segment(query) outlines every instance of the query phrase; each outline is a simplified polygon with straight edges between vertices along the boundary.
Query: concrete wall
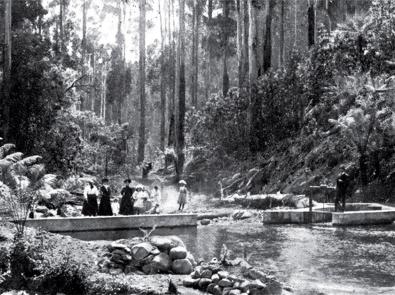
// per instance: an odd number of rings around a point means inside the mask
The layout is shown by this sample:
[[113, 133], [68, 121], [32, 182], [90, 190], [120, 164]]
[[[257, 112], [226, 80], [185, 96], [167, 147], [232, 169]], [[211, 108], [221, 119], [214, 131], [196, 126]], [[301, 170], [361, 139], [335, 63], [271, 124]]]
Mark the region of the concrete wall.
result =
[[143, 215], [123, 216], [101, 217], [85, 217], [63, 218], [28, 219], [26, 226], [28, 227], [41, 228], [50, 232], [67, 232], [92, 231], [126, 229], [151, 228], [155, 226], [158, 227], [174, 227], [197, 226], [197, 214], [169, 214], [165, 215]]
[[358, 211], [339, 213], [333, 212], [332, 220], [332, 224], [340, 226], [349, 225], [365, 225], [382, 224], [386, 224], [391, 223], [395, 221], [395, 210], [379, 210], [375, 211]]
[[[262, 213], [263, 219], [263, 223], [272, 224], [303, 224], [310, 223], [310, 212], [306, 211], [286, 210], [274, 210], [272, 211], [263, 211]], [[332, 214], [330, 212], [314, 211], [312, 213], [312, 223], [316, 223], [331, 222], [332, 218]]]

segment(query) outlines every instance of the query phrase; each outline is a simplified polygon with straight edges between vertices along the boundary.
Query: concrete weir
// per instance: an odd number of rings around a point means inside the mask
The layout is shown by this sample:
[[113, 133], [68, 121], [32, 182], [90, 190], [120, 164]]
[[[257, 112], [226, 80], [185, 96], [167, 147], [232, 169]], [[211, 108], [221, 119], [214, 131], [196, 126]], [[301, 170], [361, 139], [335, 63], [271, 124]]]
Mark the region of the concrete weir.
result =
[[268, 210], [262, 212], [263, 219], [263, 223], [274, 224], [294, 224], [323, 223], [330, 222], [335, 226], [369, 225], [382, 224], [387, 224], [395, 221], [395, 208], [375, 203], [351, 203], [346, 205], [346, 212], [334, 212], [334, 208], [333, 204], [315, 205], [310, 213], [309, 208], [295, 209]]
[[332, 224], [337, 226], [358, 225], [366, 225], [387, 224], [395, 222], [395, 208], [392, 210], [385, 210], [363, 211], [357, 211], [340, 213], [334, 212], [332, 214]]
[[118, 230], [146, 228], [151, 228], [155, 226], [158, 228], [165, 227], [165, 228], [180, 227], [197, 226], [197, 214], [164, 214], [162, 215], [144, 215], [122, 216], [111, 216], [107, 217], [103, 216], [97, 217], [81, 217], [59, 218], [50, 218], [28, 219], [26, 223], [28, 227], [40, 228], [50, 232], [69, 232], [92, 231], [114, 230]]
[[263, 219], [263, 223], [274, 224], [296, 224], [319, 223], [332, 222], [332, 216], [331, 212], [321, 211], [312, 211], [310, 220], [310, 212], [305, 210], [271, 210], [269, 211], [263, 211], [262, 214]]

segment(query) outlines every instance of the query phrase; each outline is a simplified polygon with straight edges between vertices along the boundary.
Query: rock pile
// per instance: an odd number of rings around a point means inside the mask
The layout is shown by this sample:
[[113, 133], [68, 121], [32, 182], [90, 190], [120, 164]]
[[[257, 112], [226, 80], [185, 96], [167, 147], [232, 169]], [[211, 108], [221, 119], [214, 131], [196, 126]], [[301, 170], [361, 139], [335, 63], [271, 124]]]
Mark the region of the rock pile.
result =
[[165, 273], [186, 275], [191, 273], [196, 263], [192, 254], [188, 252], [182, 240], [175, 236], [154, 236], [145, 241], [141, 239], [123, 240], [115, 242], [108, 246], [109, 251], [104, 259], [98, 263], [102, 271], [113, 274], [129, 273], [150, 274]]
[[183, 285], [186, 287], [198, 289], [205, 292], [216, 295], [241, 295], [252, 294], [256, 295], [263, 294], [267, 294], [267, 286], [258, 279], [251, 281], [229, 274], [229, 272], [223, 270], [220, 266], [211, 264], [203, 264], [196, 267], [191, 276], [183, 280]]
[[237, 258], [226, 265], [232, 265], [237, 267], [233, 268], [240, 275], [234, 275], [225, 270], [223, 264], [219, 264], [217, 259], [215, 258], [209, 263], [203, 263], [196, 267], [189, 277], [188, 277], [183, 280], [183, 284], [185, 287], [197, 289], [210, 294], [219, 295], [245, 295], [249, 294], [253, 295], [274, 294], [281, 294], [282, 284], [276, 280], [273, 276], [264, 273], [253, 267], [243, 259]]

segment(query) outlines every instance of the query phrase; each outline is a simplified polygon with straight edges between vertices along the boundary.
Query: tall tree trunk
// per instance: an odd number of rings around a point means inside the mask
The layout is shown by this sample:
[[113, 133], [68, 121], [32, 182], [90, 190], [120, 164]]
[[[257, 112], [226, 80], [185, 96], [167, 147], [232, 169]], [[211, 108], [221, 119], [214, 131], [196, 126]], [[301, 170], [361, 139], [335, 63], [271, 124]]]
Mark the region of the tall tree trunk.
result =
[[195, 26], [194, 27], [194, 52], [193, 54], [194, 66], [193, 70], [194, 74], [193, 86], [192, 84], [193, 90], [192, 104], [196, 109], [198, 106], [198, 92], [199, 78], [198, 74], [199, 68], [199, 62], [198, 58], [199, 54], [199, 40], [200, 18], [200, 9], [198, 0], [194, 0], [194, 8], [195, 12], [194, 19]]
[[[223, 94], [225, 97], [228, 93], [229, 87], [229, 76], [227, 67], [228, 51], [228, 39], [229, 39], [227, 26], [226, 26], [222, 29], [224, 30], [223, 35], [223, 77], [222, 88]], [[223, 14], [226, 22], [229, 18], [229, 5], [228, 0], [223, 0]]]
[[190, 75], [191, 79], [190, 88], [190, 95], [192, 104], [194, 107], [195, 93], [195, 53], [196, 45], [195, 41], [196, 27], [196, 15], [197, 13], [196, 8], [196, 4], [197, 0], [193, 0], [192, 15], [192, 24], [191, 28], [192, 32], [192, 36], [191, 57], [191, 68]]
[[119, 1], [117, 6], [118, 10], [118, 28], [116, 38], [117, 45], [117, 49], [120, 53], [119, 60], [116, 62], [120, 63], [120, 73], [118, 73], [119, 93], [120, 95], [118, 101], [114, 102], [113, 115], [114, 121], [120, 125], [122, 121], [122, 112], [124, 100], [125, 92], [125, 82], [124, 78], [125, 70], [125, 62], [124, 47], [125, 45], [123, 31], [124, 7], [124, 1]]
[[64, 0], [60, 0], [59, 7], [59, 52], [58, 52], [61, 58], [62, 57], [64, 45], [64, 24], [63, 26], [64, 18]]
[[243, 38], [243, 47], [242, 49], [244, 62], [243, 71], [243, 75], [242, 79], [244, 88], [246, 85], [248, 90], [249, 88], [249, 81], [248, 77], [249, 71], [249, 15], [248, 4], [248, 0], [241, 0], [243, 4], [241, 7], [242, 8], [243, 20], [242, 26]]
[[263, 72], [267, 72], [271, 66], [272, 44], [272, 38], [271, 29], [273, 12], [275, 4], [275, 0], [268, 0], [268, 4], [266, 8], [266, 16], [265, 23], [266, 21], [265, 31], [265, 35], [263, 49], [264, 50], [263, 55]]
[[170, 82], [169, 80], [170, 88], [168, 107], [168, 118], [169, 122], [168, 133], [168, 146], [170, 147], [175, 145], [175, 108], [176, 86], [176, 66], [177, 62], [176, 55], [176, 46], [175, 42], [174, 35], [176, 31], [175, 23], [174, 6], [174, 0], [169, 0], [168, 7], [168, 14], [169, 36], [169, 74]]
[[243, 46], [243, 31], [242, 33], [243, 25], [243, 14], [242, 7], [244, 3], [243, 0], [235, 0], [236, 13], [237, 17], [237, 47], [238, 69], [238, 87], [242, 89], [243, 83], [243, 69], [244, 65]]
[[183, 169], [185, 158], [184, 151], [185, 139], [184, 134], [185, 112], [185, 0], [179, 0], [179, 38], [178, 51], [179, 63], [178, 76], [179, 80], [178, 87], [178, 96], [176, 116], [176, 144], [177, 160], [176, 171], [178, 179], [182, 177], [183, 173]]
[[[86, 56], [87, 42], [86, 38], [87, 24], [87, 5], [86, 0], [83, 0], [83, 5], [82, 10], [83, 14], [82, 25], [82, 31], [81, 52], [81, 68], [82, 76], [85, 77], [86, 73], [85, 66]], [[81, 94], [80, 110], [84, 110], [85, 108], [86, 100], [86, 96], [83, 94]], [[85, 78], [83, 78], [82, 81], [85, 81]]]
[[248, 0], [249, 20], [249, 38], [248, 42], [249, 52], [249, 82], [250, 88], [255, 83], [258, 76], [258, 39], [257, 22], [258, 10], [261, 8], [254, 5], [261, 5], [255, 2], [258, 2], [254, 0]]
[[161, 42], [161, 46], [160, 69], [160, 73], [161, 71], [160, 80], [160, 103], [161, 109], [160, 107], [161, 112], [160, 125], [160, 148], [163, 152], [164, 151], [165, 145], [165, 127], [166, 117], [165, 119], [166, 111], [166, 87], [165, 82], [166, 84], [165, 77], [165, 47], [164, 45], [166, 36], [164, 31], [162, 17], [162, 12], [160, 2], [159, 0], [159, 16], [160, 20]]
[[235, 0], [235, 4], [237, 16], [237, 45], [238, 67], [238, 87], [241, 88], [245, 87], [246, 74], [248, 71], [248, 8], [248, 4], [247, 0]]
[[316, 35], [315, 28], [316, 28], [315, 21], [316, 23], [315, 16], [316, 11], [315, 6], [315, 1], [311, 0], [309, 1], [308, 14], [308, 46], [310, 47], [314, 45], [315, 43], [315, 33]]
[[3, 116], [3, 136], [4, 140], [9, 140], [9, 132], [10, 110], [10, 104], [11, 78], [11, 68], [12, 58], [11, 54], [12, 50], [11, 24], [12, 16], [12, 0], [5, 0], [4, 3], [4, 50], [3, 73], [3, 96], [2, 100]]
[[252, 152], [258, 151], [260, 147], [260, 139], [258, 130], [262, 128], [259, 125], [261, 114], [261, 102], [259, 98], [256, 94], [256, 81], [260, 72], [261, 72], [258, 60], [259, 49], [258, 30], [257, 25], [259, 13], [262, 8], [263, 4], [258, 1], [252, 0], [248, 0], [249, 20], [249, 98], [250, 96], [248, 111], [249, 146]]
[[298, 0], [294, 0], [294, 45], [293, 45], [295, 49], [297, 48], [298, 30]]
[[279, 52], [279, 64], [281, 68], [284, 64], [284, 40], [285, 34], [284, 25], [285, 9], [285, 5], [284, 0], [281, 0], [280, 6], [281, 4], [280, 11], [280, 45]]
[[145, 81], [145, 64], [146, 60], [145, 53], [145, 40], [146, 18], [146, 0], [139, 0], [139, 8], [140, 12], [139, 23], [139, 85], [140, 107], [140, 119], [139, 134], [138, 151], [138, 155], [137, 159], [138, 163], [142, 163], [144, 161], [145, 139], [145, 112], [146, 104]]
[[90, 110], [93, 112], [95, 112], [95, 97], [96, 99], [95, 83], [96, 65], [95, 50], [93, 47], [91, 58], [92, 76], [91, 74], [90, 81], [90, 89], [89, 93], [90, 99]]
[[211, 40], [212, 35], [213, 5], [213, 0], [208, 0], [208, 11], [207, 30], [208, 34], [207, 49], [206, 47], [207, 53], [207, 63], [205, 85], [205, 91], [206, 101], [208, 100], [211, 93], [211, 78], [212, 72], [211, 68], [213, 61], [213, 56]]

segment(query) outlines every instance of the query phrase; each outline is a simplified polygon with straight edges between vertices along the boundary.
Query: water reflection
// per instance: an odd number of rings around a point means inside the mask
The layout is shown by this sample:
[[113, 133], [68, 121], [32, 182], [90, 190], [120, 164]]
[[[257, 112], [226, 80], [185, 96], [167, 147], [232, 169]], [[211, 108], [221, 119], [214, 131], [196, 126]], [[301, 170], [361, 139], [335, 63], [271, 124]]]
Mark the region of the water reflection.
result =
[[[335, 228], [329, 225], [300, 226], [290, 225], [232, 224], [230, 225], [214, 225], [196, 228], [188, 228], [158, 229], [154, 234], [167, 235], [178, 235], [183, 239], [190, 250], [195, 256], [207, 260], [218, 256], [224, 243], [238, 256], [248, 255], [251, 264], [262, 267], [277, 276], [281, 280], [294, 287], [297, 294], [395, 294], [395, 225], [367, 227]], [[85, 240], [113, 240], [141, 236], [141, 231], [106, 231], [105, 232], [71, 233], [74, 237]]]

